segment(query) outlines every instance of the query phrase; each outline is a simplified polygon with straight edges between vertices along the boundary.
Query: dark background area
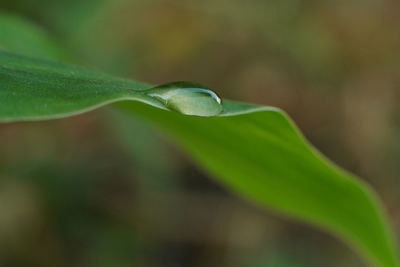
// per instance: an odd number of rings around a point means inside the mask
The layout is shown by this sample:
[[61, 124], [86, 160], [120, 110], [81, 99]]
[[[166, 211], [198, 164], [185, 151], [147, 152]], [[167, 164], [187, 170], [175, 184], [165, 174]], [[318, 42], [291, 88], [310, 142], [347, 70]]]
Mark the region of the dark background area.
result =
[[[309, 1], [291, 0], [257, 1], [233, 0], [175, 1], [157, 0], [0, 0], [1, 10], [26, 17], [47, 31], [71, 56], [71, 62], [117, 75], [156, 84], [179, 80], [195, 81], [207, 85], [225, 98], [279, 107], [287, 111], [314, 145], [335, 162], [362, 177], [374, 187], [388, 209], [396, 230], [400, 229], [399, 199], [400, 155], [399, 91], [400, 83], [400, 1], [391, 0]], [[20, 266], [173, 267], [226, 266], [266, 267], [366, 266], [349, 248], [331, 236], [308, 226], [264, 210], [232, 194], [213, 181], [160, 132], [138, 118], [129, 117], [110, 108], [103, 109], [67, 119], [30, 123], [0, 124], [0, 266]]]

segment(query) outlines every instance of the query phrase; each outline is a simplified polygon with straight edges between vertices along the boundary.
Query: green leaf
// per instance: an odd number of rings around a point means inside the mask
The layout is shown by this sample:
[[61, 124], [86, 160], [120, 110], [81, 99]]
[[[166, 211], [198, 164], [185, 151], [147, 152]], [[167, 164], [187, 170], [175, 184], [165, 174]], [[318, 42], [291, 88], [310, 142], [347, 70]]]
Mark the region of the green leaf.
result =
[[237, 193], [259, 204], [321, 227], [340, 237], [367, 257], [377, 266], [398, 266], [397, 253], [385, 215], [375, 194], [366, 184], [333, 164], [311, 146], [304, 138], [284, 112], [270, 107], [261, 107], [225, 101], [225, 114], [221, 117], [204, 118], [184, 116], [155, 109], [145, 105], [126, 103], [119, 104], [120, 107], [135, 114], [139, 114], [161, 126], [199, 163], [225, 185]]
[[161, 102], [145, 94], [151, 86], [146, 84], [118, 78], [77, 67], [43, 60], [33, 59], [0, 51], [0, 122], [5, 122], [59, 118], [81, 113], [109, 103], [123, 101], [115, 106], [146, 118], [165, 130], [202, 166], [222, 183], [235, 192], [261, 205], [325, 229], [343, 239], [356, 249], [376, 266], [387, 267], [399, 266], [396, 249], [386, 215], [372, 190], [362, 182], [333, 164], [320, 154], [307, 142], [284, 112], [272, 107], [263, 107], [229, 101], [223, 101], [223, 112], [217, 117], [205, 117], [187, 116], [167, 110]]
[[54, 40], [47, 35], [41, 28], [22, 18], [8, 13], [0, 12], [0, 49], [15, 53], [42, 58], [59, 60], [64, 61], [69, 59], [66, 53], [60, 49]]

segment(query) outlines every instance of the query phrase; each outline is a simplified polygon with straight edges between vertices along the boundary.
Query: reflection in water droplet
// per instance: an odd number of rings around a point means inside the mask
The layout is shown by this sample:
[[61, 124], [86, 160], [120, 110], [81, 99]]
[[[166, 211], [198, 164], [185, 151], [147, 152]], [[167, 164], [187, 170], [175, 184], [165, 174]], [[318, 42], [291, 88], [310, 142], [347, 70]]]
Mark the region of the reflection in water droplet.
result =
[[189, 82], [174, 82], [155, 87], [146, 91], [146, 94], [162, 102], [167, 108], [187, 115], [202, 116], [208, 117], [211, 116], [215, 116], [221, 113], [223, 108], [221, 103], [221, 99], [212, 91], [203, 85]]

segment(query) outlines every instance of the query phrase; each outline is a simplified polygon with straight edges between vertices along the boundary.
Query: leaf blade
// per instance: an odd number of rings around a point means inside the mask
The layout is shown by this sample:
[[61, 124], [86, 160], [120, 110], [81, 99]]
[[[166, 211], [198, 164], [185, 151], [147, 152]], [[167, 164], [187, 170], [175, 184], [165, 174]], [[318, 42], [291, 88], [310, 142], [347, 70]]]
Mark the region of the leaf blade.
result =
[[[209, 171], [221, 179], [223, 183], [239, 194], [244, 194], [263, 206], [267, 206], [291, 216], [310, 222], [341, 236], [365, 255], [378, 266], [398, 266], [395, 246], [385, 216], [375, 195], [369, 187], [348, 173], [342, 170], [327, 160], [308, 144], [288, 117], [280, 111], [267, 109], [228, 118], [209, 118], [205, 124], [203, 118], [195, 118], [197, 127], [193, 128], [194, 123], [184, 126], [187, 118], [180, 116], [167, 117], [153, 114], [159, 112], [151, 110], [141, 105], [124, 104], [126, 109], [133, 110], [138, 114], [146, 114], [146, 119], [155, 120], [157, 125], [161, 125], [174, 136], [178, 136], [175, 141], [179, 143], [198, 161]], [[242, 124], [248, 125], [249, 121], [257, 121], [257, 125], [264, 121], [263, 131], [255, 130], [255, 134], [249, 136], [249, 130], [234, 134]], [[264, 150], [270, 151], [274, 158], [258, 159], [254, 157], [255, 149], [262, 145]], [[284, 128], [289, 129], [292, 134], [283, 135], [279, 129], [273, 129], [277, 124], [273, 122], [281, 121]], [[303, 182], [314, 182], [303, 175], [301, 181], [299, 173], [309, 174], [318, 179], [313, 184]], [[207, 136], [212, 127], [220, 133], [218, 138]], [[236, 140], [246, 141], [239, 149]], [[292, 156], [297, 161], [289, 163], [287, 159]], [[248, 184], [249, 179], [242, 179], [246, 177], [255, 179]], [[210, 127], [210, 119], [214, 121], [214, 125]], [[227, 145], [221, 152], [221, 146]], [[382, 229], [377, 231], [371, 231], [371, 229]], [[218, 144], [219, 150], [213, 147]], [[279, 181], [275, 178], [286, 178]], [[230, 135], [235, 138], [226, 139]], [[334, 198], [341, 195], [342, 199]], [[299, 150], [304, 154], [299, 156]], [[205, 150], [201, 154], [198, 150]], [[261, 137], [266, 139], [261, 142]]]
[[308, 144], [288, 117], [279, 109], [271, 107], [263, 107], [229, 101], [224, 101], [224, 112], [219, 117], [203, 118], [183, 115], [165, 111], [160, 103], [142, 92], [152, 86], [146, 84], [119, 78], [73, 66], [0, 52], [0, 122], [49, 119], [63, 117], [81, 113], [110, 103], [127, 100], [135, 100], [143, 104], [124, 103], [117, 105], [143, 116], [165, 129], [206, 169], [231, 189], [264, 206], [271, 207], [285, 214], [327, 229], [350, 243], [377, 266], [388, 267], [398, 266], [396, 247], [391, 237], [390, 226], [376, 196], [364, 183], [337, 167], [327, 160]]

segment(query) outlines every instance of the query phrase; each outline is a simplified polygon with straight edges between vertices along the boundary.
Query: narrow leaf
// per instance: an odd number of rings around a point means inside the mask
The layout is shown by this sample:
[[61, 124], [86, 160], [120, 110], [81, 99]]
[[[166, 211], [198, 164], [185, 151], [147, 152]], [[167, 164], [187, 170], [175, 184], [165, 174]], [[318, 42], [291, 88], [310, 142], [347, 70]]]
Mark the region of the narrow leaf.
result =
[[112, 102], [124, 101], [116, 105], [128, 111], [147, 118], [167, 131], [196, 161], [233, 191], [261, 205], [323, 228], [340, 237], [354, 247], [371, 262], [380, 267], [392, 267], [399, 266], [396, 250], [391, 231], [382, 207], [371, 189], [361, 181], [333, 164], [316, 151], [303, 137], [285, 113], [273, 107], [263, 107], [229, 101], [223, 101], [223, 111], [219, 116], [206, 118], [193, 116], [186, 116], [175, 112], [167, 111], [163, 103], [145, 93], [152, 87], [146, 84], [118, 78], [77, 67], [43, 60], [33, 59], [0, 51], [0, 122], [4, 122], [58, 118], [81, 113]]

